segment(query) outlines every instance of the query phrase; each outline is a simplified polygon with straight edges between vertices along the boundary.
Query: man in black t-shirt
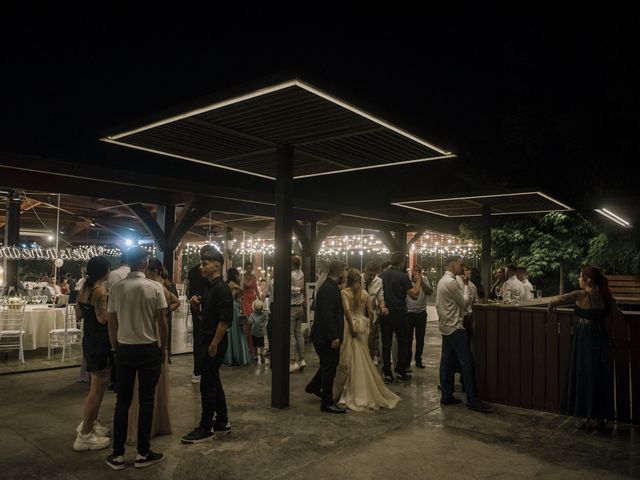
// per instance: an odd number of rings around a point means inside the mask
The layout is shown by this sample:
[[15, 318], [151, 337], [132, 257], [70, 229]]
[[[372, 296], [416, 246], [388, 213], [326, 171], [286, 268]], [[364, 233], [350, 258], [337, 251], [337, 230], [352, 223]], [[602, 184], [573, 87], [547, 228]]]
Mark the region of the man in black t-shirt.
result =
[[189, 299], [191, 304], [197, 311], [201, 322], [202, 332], [200, 343], [193, 347], [200, 350], [200, 366], [201, 378], [200, 387], [202, 412], [199, 424], [193, 431], [182, 437], [182, 442], [187, 444], [198, 443], [205, 441], [212, 436], [214, 432], [228, 432], [232, 429], [228, 420], [226, 398], [219, 374], [219, 370], [228, 346], [228, 338], [227, 331], [233, 320], [233, 297], [229, 287], [222, 277], [224, 258], [219, 252], [208, 250], [201, 255], [201, 274], [206, 278], [208, 285], [204, 296], [193, 296]]
[[[194, 365], [192, 379], [192, 383], [199, 383], [201, 374], [200, 369], [200, 357], [199, 359], [200, 349], [196, 347], [201, 344], [202, 330], [201, 323], [199, 317], [199, 313], [194, 306], [190, 306], [192, 321], [193, 351]], [[202, 274], [200, 268], [200, 262], [189, 270], [186, 298], [190, 299], [194, 296], [204, 297], [207, 287], [207, 280]], [[199, 252], [201, 256], [208, 251], [216, 251], [211, 245], [204, 245]]]
[[383, 282], [384, 300], [388, 311], [387, 315], [382, 314], [379, 319], [382, 338], [382, 350], [384, 381], [388, 384], [394, 381], [390, 364], [391, 350], [394, 332], [398, 342], [398, 363], [395, 367], [399, 380], [404, 381], [411, 379], [411, 375], [406, 373], [406, 361], [409, 351], [408, 338], [409, 327], [406, 315], [406, 295], [416, 300], [420, 292], [422, 283], [421, 278], [416, 278], [415, 288], [412, 284], [404, 268], [405, 256], [404, 252], [394, 252], [391, 257], [391, 266], [379, 275]]

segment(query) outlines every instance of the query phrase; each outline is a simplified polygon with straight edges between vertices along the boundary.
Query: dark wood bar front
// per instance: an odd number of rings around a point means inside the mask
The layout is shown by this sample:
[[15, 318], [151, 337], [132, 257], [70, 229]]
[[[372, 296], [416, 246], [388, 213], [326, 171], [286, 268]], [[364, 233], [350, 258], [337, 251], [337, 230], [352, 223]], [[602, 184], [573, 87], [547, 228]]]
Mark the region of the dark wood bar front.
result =
[[[559, 309], [553, 314], [547, 313], [543, 298], [524, 305], [487, 304], [474, 306], [474, 316], [472, 340], [476, 362], [476, 381], [480, 396], [487, 401], [558, 413], [569, 366], [573, 327], [578, 320], [572, 309]], [[617, 422], [640, 424], [640, 312], [625, 312], [622, 317], [616, 320], [608, 319], [606, 327], [611, 339], [612, 351], [612, 362], [615, 372], [615, 398]]]

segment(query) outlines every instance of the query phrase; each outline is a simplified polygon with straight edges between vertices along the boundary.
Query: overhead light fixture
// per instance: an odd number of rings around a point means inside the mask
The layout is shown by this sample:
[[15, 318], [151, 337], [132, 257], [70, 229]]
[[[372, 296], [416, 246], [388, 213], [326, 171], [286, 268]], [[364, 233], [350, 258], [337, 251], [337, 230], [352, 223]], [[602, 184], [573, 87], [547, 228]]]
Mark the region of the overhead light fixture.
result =
[[631, 224], [626, 220], [617, 215], [609, 210], [605, 208], [595, 209], [595, 211], [618, 224], [626, 228], [630, 228]]
[[127, 247], [131, 247], [133, 244], [133, 240], [129, 239], [125, 239], [125, 244]]

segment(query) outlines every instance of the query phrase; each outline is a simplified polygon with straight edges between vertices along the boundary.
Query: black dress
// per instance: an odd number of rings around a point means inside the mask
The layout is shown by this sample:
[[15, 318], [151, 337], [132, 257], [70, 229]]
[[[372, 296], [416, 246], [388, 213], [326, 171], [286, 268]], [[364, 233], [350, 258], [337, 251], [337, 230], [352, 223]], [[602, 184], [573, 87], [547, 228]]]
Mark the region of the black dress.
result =
[[573, 336], [568, 377], [561, 405], [561, 411], [569, 415], [597, 419], [614, 419], [614, 397], [613, 374], [611, 364], [611, 354], [609, 340], [604, 323], [607, 314], [605, 310], [588, 308], [584, 309], [575, 304], [574, 308], [578, 319]]
[[[109, 339], [107, 324], [102, 324], [98, 322], [94, 306], [89, 303], [78, 302], [78, 304], [83, 314], [83, 324], [84, 332], [82, 341], [83, 353], [87, 363], [87, 372], [96, 372], [110, 368], [113, 364], [113, 356]], [[89, 302], [95, 289], [90, 292], [88, 299]]]

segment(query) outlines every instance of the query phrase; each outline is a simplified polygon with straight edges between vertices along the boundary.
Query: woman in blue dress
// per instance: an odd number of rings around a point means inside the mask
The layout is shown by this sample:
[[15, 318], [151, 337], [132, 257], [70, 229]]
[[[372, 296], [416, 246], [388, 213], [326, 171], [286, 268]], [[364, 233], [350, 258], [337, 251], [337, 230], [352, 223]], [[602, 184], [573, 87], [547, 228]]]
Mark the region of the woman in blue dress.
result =
[[611, 359], [611, 350], [609, 337], [605, 328], [605, 319], [617, 311], [609, 288], [607, 279], [597, 267], [583, 267], [579, 275], [580, 289], [551, 299], [548, 310], [553, 313], [557, 304], [572, 302], [578, 320], [573, 332], [570, 362], [567, 380], [561, 402], [561, 411], [569, 415], [583, 418], [578, 427], [589, 431], [592, 427], [591, 421], [596, 420], [596, 429], [604, 431], [607, 420], [614, 420], [614, 386]]
[[229, 268], [227, 271], [227, 282], [232, 292], [234, 299], [234, 315], [233, 320], [228, 332], [228, 348], [226, 352], [223, 364], [228, 365], [245, 366], [252, 363], [252, 359], [240, 322], [240, 305], [243, 290], [240, 285], [239, 274], [237, 268]]

